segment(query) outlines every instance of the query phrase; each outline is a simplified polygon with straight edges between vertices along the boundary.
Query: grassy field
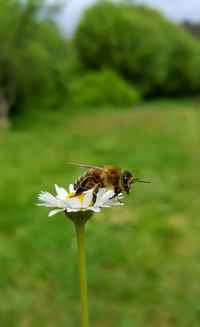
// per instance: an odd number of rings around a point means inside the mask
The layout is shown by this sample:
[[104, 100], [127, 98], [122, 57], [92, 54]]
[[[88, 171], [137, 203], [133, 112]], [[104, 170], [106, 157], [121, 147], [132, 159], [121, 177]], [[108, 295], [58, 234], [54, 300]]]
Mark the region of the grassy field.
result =
[[125, 196], [124, 207], [103, 210], [100, 214], [96, 214], [87, 226], [87, 261], [91, 327], [197, 327], [200, 322], [200, 250], [199, 242], [200, 220], [199, 182], [200, 154], [200, 104], [193, 101], [184, 102], [160, 102], [141, 105], [137, 108], [118, 111], [104, 110], [71, 114], [64, 112], [35, 114], [18, 121], [10, 131], [0, 131], [0, 281], [0, 327], [79, 327], [79, 299], [75, 236], [72, 223], [61, 214], [48, 219], [48, 209], [36, 207], [38, 193], [42, 190], [54, 191], [54, 183], [66, 187], [83, 171], [77, 167], [66, 166], [66, 162], [82, 162], [100, 165], [115, 164], [133, 171], [135, 176], [152, 181], [150, 185], [137, 184], [129, 196]]

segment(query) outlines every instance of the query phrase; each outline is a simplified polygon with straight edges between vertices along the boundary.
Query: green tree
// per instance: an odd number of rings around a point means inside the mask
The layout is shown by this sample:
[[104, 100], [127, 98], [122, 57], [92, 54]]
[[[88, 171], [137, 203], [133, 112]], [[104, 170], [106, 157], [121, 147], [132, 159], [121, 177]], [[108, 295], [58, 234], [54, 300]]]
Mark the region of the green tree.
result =
[[136, 87], [146, 96], [168, 94], [176, 95], [197, 93], [200, 89], [199, 77], [200, 71], [200, 46], [198, 41], [193, 38], [181, 27], [163, 18], [159, 12], [145, 7], [122, 3], [118, 4], [107, 2], [103, 2], [93, 6], [86, 11], [77, 29], [74, 40], [78, 55], [82, 64], [84, 69], [100, 70], [107, 67], [115, 70]]
[[169, 39], [171, 46], [168, 69], [168, 73], [163, 88], [168, 94], [177, 95], [182, 95], [196, 93], [200, 91], [200, 81], [199, 77], [200, 73], [200, 43], [180, 27], [173, 24], [168, 24], [168, 29], [167, 27], [166, 33]]
[[70, 71], [69, 57], [72, 58], [70, 46], [61, 33], [53, 19], [56, 12], [54, 8], [47, 6], [45, 1], [33, 0], [22, 1], [18, 0], [0, 0], [0, 39], [1, 43], [0, 62], [0, 97], [4, 100], [3, 103], [6, 101], [10, 111], [31, 105], [38, 105], [46, 101], [48, 105], [59, 105], [65, 100], [68, 84], [68, 75]]
[[137, 85], [144, 94], [148, 94], [153, 92], [154, 88], [161, 83], [165, 79], [167, 72], [168, 53], [170, 47], [163, 33], [163, 18], [158, 12], [142, 7], [138, 7], [126, 4], [101, 3], [94, 6], [86, 11], [84, 16], [76, 32], [75, 39], [75, 45], [81, 60], [85, 66], [94, 69], [98, 69], [106, 67], [110, 67], [116, 70], [127, 79]]

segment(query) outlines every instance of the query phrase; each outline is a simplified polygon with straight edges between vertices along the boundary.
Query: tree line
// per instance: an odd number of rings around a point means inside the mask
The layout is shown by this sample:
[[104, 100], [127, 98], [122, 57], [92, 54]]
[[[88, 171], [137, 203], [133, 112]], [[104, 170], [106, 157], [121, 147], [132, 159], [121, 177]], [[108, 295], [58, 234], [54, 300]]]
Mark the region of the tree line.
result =
[[161, 95], [176, 96], [198, 94], [200, 90], [200, 44], [197, 38], [193, 38], [185, 29], [167, 20], [157, 11], [140, 6], [127, 4], [99, 3], [86, 10], [72, 39], [68, 40], [55, 22], [56, 8], [46, 5], [45, 0], [28, 0], [24, 1], [16, 0], [0, 0], [0, 38], [1, 42], [0, 61], [0, 114], [3, 107], [10, 113], [20, 112], [28, 108], [50, 107], [55, 108], [83, 106], [114, 105], [125, 105], [132, 104], [143, 98]]
[[102, 3], [94, 6], [86, 11], [84, 16], [77, 29], [74, 42], [81, 62], [86, 70], [91, 69], [97, 71], [109, 67], [116, 71], [127, 81], [138, 89], [143, 96], [172, 95], [184, 95], [195, 94], [200, 91], [200, 44], [198, 40], [194, 38], [181, 27], [167, 20], [157, 11], [141, 6], [137, 6], [124, 4]]

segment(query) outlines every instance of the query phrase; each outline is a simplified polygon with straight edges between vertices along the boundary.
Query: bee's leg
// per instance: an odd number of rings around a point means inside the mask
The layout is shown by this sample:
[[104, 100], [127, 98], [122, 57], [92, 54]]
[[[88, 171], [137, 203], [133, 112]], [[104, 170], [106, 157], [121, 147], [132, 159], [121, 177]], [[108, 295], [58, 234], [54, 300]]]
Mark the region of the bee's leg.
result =
[[101, 184], [99, 183], [97, 184], [96, 184], [93, 190], [92, 199], [92, 205], [94, 205], [96, 201], [98, 192], [100, 187], [101, 187]]
[[78, 187], [75, 192], [75, 195], [74, 196], [80, 195], [82, 193], [86, 190], [86, 186], [88, 182], [91, 178], [89, 177], [85, 177], [87, 178], [83, 179], [81, 183]]
[[77, 196], [78, 195], [79, 195], [84, 192], [84, 189], [82, 187], [78, 187], [76, 191], [75, 192], [74, 196], [73, 197]]
[[113, 196], [108, 199], [113, 199], [118, 196], [118, 195], [121, 191], [119, 188], [115, 187]]
[[[100, 186], [100, 184], [96, 184], [96, 181], [91, 176], [87, 176], [86, 178], [85, 176], [85, 180], [84, 178], [81, 183], [76, 190], [74, 196], [75, 196], [79, 195], [85, 191], [86, 191], [91, 188], [95, 185], [95, 186], [94, 190], [97, 194]], [[97, 191], [95, 191], [96, 189], [97, 187]]]

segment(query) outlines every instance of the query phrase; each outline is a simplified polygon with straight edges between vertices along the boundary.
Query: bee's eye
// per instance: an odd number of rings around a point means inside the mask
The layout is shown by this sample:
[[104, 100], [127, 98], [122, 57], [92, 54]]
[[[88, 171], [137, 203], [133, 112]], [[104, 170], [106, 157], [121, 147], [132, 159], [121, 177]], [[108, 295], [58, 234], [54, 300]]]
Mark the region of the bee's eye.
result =
[[127, 184], [128, 180], [128, 176], [127, 175], [123, 175], [122, 178], [123, 183], [126, 184]]

